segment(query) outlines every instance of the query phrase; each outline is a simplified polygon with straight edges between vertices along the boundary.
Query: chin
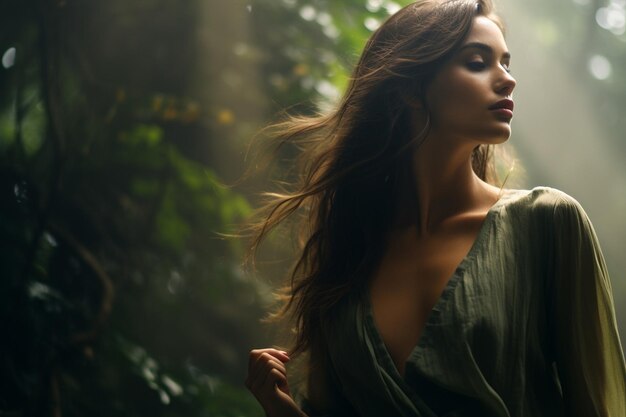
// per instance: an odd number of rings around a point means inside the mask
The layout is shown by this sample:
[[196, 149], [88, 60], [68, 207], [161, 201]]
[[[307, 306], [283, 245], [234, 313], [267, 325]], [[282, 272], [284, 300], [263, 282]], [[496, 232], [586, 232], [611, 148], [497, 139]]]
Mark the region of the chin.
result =
[[498, 144], [502, 144], [508, 141], [510, 135], [505, 135], [507, 136], [502, 136], [494, 139], [491, 143], [496, 145]]
[[506, 126], [508, 127], [503, 127], [499, 129], [490, 131], [485, 133], [481, 138], [481, 142], [485, 144], [494, 145], [505, 143], [510, 138], [511, 132], [511, 126]]

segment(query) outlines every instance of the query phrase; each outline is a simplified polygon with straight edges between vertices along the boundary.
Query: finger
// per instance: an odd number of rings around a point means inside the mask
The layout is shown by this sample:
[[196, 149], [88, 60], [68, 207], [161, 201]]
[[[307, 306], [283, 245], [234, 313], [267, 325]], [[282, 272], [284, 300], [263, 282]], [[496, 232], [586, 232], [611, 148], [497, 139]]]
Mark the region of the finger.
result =
[[251, 389], [249, 389], [265, 409], [274, 405], [279, 398], [276, 393], [276, 386], [279, 384], [283, 385], [286, 384], [286, 378], [279, 370], [272, 368], [266, 375], [254, 381]]
[[248, 366], [249, 374], [254, 365], [260, 358], [264, 354], [268, 354], [276, 358], [282, 362], [288, 362], [290, 359], [287, 352], [272, 348], [267, 348], [263, 349], [255, 349], [249, 352], [249, 361]]
[[286, 376], [287, 372], [286, 367], [284, 363], [274, 358], [272, 358], [267, 362], [267, 366], [270, 366], [276, 369], [277, 369]]
[[285, 380], [278, 381], [276, 384], [276, 389], [288, 395], [291, 395], [288, 382], [287, 375], [283, 374], [285, 378], [283, 379]]
[[279, 384], [275, 384], [275, 394], [280, 398], [285, 399], [287, 398], [292, 399], [288, 383], [283, 385]]
[[287, 381], [286, 376], [276, 369], [272, 368], [268, 373], [261, 390], [264, 393], [269, 397], [276, 394], [276, 387], [279, 386], [285, 387], [287, 385]]
[[283, 370], [284, 368], [283, 362], [278, 359], [272, 355], [272, 352], [261, 352], [259, 356], [257, 357], [255, 362], [253, 362], [249, 368], [249, 375], [257, 374], [263, 372], [267, 372], [267, 366], [271, 361], [280, 363], [280, 366]]
[[[287, 374], [285, 366], [281, 363], [277, 363], [275, 360], [271, 361], [272, 368], [268, 370], [268, 379], [263, 383], [267, 384], [269, 380], [273, 380], [274, 385], [274, 389], [277, 389], [285, 394], [290, 395], [290, 390], [289, 388]], [[276, 371], [280, 372], [280, 377]]]
[[261, 359], [256, 363], [249, 375], [250, 390], [260, 390], [268, 375], [273, 370], [278, 370], [286, 379], [287, 372], [285, 366], [279, 361], [268, 355], [262, 355]]

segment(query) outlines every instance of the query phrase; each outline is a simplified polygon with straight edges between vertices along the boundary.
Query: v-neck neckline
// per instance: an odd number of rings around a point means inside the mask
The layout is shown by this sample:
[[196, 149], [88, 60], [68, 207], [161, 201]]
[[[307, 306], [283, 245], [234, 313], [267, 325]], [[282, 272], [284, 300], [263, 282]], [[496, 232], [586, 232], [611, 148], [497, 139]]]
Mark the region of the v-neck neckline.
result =
[[401, 374], [398, 368], [393, 360], [385, 343], [375, 323], [369, 285], [367, 285], [365, 289], [363, 302], [364, 306], [365, 319], [375, 343], [380, 348], [375, 350], [380, 356], [379, 358], [392, 374], [398, 379], [405, 382], [406, 369], [407, 365], [418, 353], [428, 335], [428, 329], [432, 326], [437, 314], [435, 313], [441, 310], [441, 305], [447, 301], [453, 293], [463, 272], [467, 267], [467, 265], [475, 259], [477, 250], [479, 251], [490, 227], [494, 220], [497, 210], [508, 198], [519, 190], [503, 189], [500, 198], [490, 207], [469, 250], [462, 260], [461, 260], [448, 280], [441, 294], [436, 301], [428, 315], [424, 326], [420, 334], [418, 341], [404, 361], [404, 374]]

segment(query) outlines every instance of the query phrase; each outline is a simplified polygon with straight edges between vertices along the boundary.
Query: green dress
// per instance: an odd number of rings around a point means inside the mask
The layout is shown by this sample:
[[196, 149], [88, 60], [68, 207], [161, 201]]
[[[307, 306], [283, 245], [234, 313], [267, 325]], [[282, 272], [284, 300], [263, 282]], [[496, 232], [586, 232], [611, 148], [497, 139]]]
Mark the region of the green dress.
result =
[[368, 291], [357, 291], [340, 306], [325, 331], [333, 385], [346, 407], [343, 411], [335, 410], [332, 415], [348, 415], [348, 409], [363, 417], [407, 416], [414, 417], [556, 417], [569, 415], [581, 393], [592, 398], [596, 409], [594, 416], [626, 417], [626, 368], [617, 329], [609, 278], [592, 225], [582, 208], [573, 198], [555, 189], [541, 187], [530, 190], [504, 190], [501, 198], [489, 211], [473, 246], [454, 273], [430, 314], [419, 341], [407, 360], [403, 377], [399, 374], [375, 326]]

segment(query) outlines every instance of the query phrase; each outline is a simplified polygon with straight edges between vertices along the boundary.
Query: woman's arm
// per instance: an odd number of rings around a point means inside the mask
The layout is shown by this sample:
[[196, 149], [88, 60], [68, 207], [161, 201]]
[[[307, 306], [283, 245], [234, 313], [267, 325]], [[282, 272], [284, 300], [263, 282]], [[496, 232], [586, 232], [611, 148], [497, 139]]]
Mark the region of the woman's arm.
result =
[[265, 411], [268, 417], [308, 417], [297, 405], [291, 396], [287, 380], [287, 374], [285, 363], [290, 360], [286, 352], [270, 348], [252, 350], [249, 355], [248, 377], [245, 382], [246, 387], [249, 389], [259, 402]]
[[593, 227], [581, 206], [573, 199], [563, 197], [555, 207], [554, 216], [556, 230], [555, 247], [556, 257], [553, 308], [555, 338], [554, 342], [556, 361], [566, 406], [566, 415], [574, 417], [615, 417], [626, 416], [626, 368], [618, 334], [610, 282], [605, 263]]

